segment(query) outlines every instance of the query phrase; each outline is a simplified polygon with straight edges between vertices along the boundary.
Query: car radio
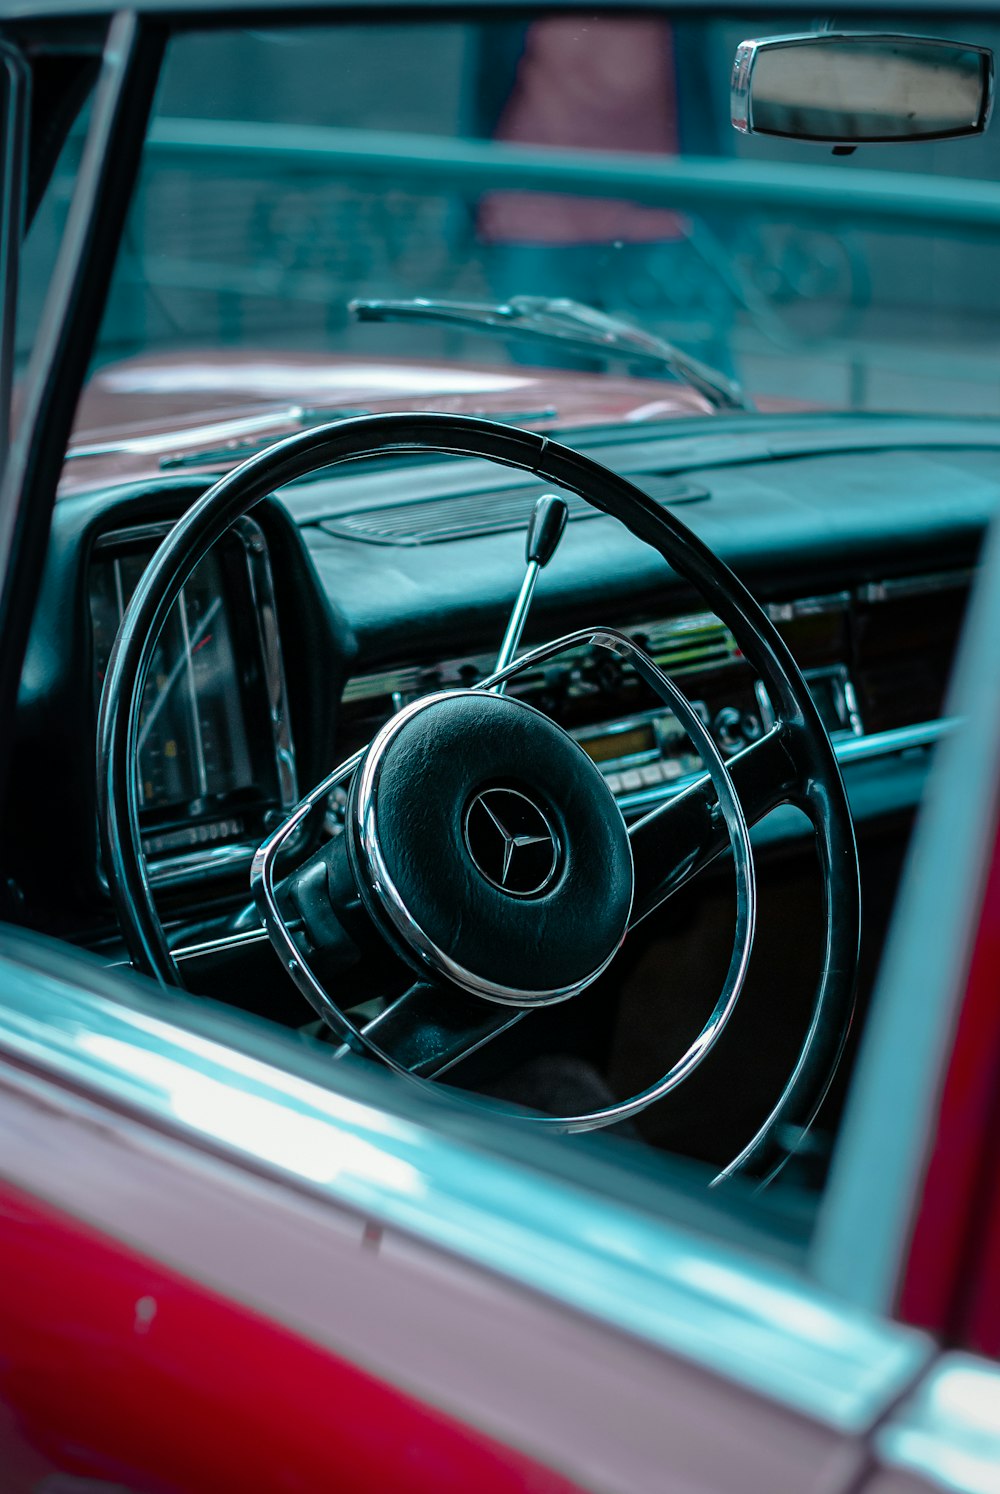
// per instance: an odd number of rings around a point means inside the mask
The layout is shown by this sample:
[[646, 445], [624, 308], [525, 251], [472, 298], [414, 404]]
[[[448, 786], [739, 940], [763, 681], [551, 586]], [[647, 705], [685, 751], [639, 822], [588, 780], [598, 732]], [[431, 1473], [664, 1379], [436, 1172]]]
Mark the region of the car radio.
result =
[[[704, 771], [701, 759], [677, 719], [630, 667], [608, 657], [605, 651], [582, 646], [515, 677], [508, 692], [543, 711], [565, 728], [600, 768], [623, 810], [639, 809]], [[763, 687], [751, 671], [730, 631], [712, 614], [701, 613], [627, 626], [628, 633], [671, 678], [683, 680], [682, 687], [725, 756], [732, 756], [764, 734], [774, 724], [774, 712]], [[804, 673], [825, 726], [833, 738], [861, 734], [862, 727], [856, 694], [846, 664], [819, 661], [847, 648], [843, 618], [845, 598], [839, 594], [799, 604], [781, 604], [778, 626], [799, 628], [796, 653], [807, 666]], [[364, 745], [388, 716], [418, 696], [437, 690], [473, 686], [493, 672], [494, 656], [484, 655], [353, 676], [343, 696], [343, 750], [348, 753]]]

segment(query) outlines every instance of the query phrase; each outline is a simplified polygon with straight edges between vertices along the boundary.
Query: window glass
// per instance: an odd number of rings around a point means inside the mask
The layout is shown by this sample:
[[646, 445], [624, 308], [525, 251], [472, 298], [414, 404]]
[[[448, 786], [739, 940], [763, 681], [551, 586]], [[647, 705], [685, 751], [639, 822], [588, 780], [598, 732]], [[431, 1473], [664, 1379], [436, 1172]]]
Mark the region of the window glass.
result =
[[[994, 412], [998, 407], [996, 234], [934, 222], [933, 192], [939, 179], [994, 182], [1000, 174], [1000, 134], [940, 143], [865, 147], [835, 159], [828, 147], [738, 135], [729, 124], [729, 78], [735, 47], [745, 36], [775, 31], [767, 18], [565, 15], [493, 23], [403, 24], [189, 35], [170, 45], [149, 144], [100, 342], [99, 360], [201, 347], [278, 348], [352, 357], [560, 362], [557, 351], [426, 325], [357, 325], [346, 310], [352, 297], [433, 297], [496, 303], [518, 294], [565, 296], [632, 319], [749, 386], [759, 399], [843, 408]], [[494, 152], [527, 145], [648, 154], [663, 160], [706, 159], [729, 172], [733, 190], [709, 206], [596, 198], [489, 188], [472, 164], [462, 185], [415, 179], [411, 164], [385, 167], [386, 152], [440, 153], [443, 171], [468, 158], [467, 141]], [[872, 220], [859, 205], [798, 210], [793, 186], [786, 206], [764, 210], [740, 195], [741, 173], [751, 166], [812, 170], [825, 188], [878, 172], [886, 198], [897, 184], [928, 191], [926, 222], [894, 226]], [[921, 18], [923, 32], [1000, 44], [1000, 27], [957, 23], [944, 16]], [[781, 30], [815, 29], [805, 14], [783, 20]]]
[[65, 227], [83, 148], [90, 111], [87, 102], [70, 128], [48, 184], [29, 226], [22, 249], [18, 296], [15, 354], [15, 378], [23, 376], [36, 336], [55, 267], [56, 259]]

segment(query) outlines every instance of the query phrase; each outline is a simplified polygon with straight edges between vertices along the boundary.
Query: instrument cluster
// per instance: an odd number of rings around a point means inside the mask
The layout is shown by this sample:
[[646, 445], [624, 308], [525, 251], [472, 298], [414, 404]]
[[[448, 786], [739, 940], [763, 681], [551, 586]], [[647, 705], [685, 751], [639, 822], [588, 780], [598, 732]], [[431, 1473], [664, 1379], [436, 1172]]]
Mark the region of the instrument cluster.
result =
[[[141, 703], [139, 723], [138, 781], [142, 842], [153, 880], [175, 880], [205, 869], [217, 870], [247, 859], [264, 836], [271, 811], [290, 807], [298, 796], [268, 550], [260, 528], [244, 518], [199, 565], [172, 608], [159, 639]], [[165, 531], [164, 526], [143, 526], [102, 535], [95, 546], [87, 576], [96, 710], [113, 644], [132, 593]]]

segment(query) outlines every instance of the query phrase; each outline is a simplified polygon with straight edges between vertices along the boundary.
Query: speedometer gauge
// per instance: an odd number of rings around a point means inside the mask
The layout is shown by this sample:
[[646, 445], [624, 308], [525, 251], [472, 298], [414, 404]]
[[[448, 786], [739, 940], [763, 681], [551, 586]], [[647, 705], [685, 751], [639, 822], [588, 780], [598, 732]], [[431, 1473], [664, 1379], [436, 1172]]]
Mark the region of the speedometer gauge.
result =
[[[267, 808], [281, 800], [269, 702], [274, 685], [267, 686], [246, 542], [231, 534], [196, 568], [169, 614], [154, 654], [140, 707], [138, 766], [140, 818], [147, 853], [163, 855], [242, 837], [259, 838]], [[160, 532], [147, 529], [110, 535], [98, 543], [90, 569], [89, 596], [93, 640], [96, 695], [99, 699], [113, 644], [130, 598], [154, 550]]]

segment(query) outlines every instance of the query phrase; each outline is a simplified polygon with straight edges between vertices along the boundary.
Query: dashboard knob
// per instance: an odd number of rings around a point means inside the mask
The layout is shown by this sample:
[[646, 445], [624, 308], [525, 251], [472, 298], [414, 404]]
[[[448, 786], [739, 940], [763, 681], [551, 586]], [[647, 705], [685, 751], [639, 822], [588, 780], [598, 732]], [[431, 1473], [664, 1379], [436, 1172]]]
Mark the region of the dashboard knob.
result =
[[742, 713], [735, 707], [725, 706], [715, 715], [713, 726], [714, 734], [720, 746], [726, 751], [733, 752], [745, 745]]

